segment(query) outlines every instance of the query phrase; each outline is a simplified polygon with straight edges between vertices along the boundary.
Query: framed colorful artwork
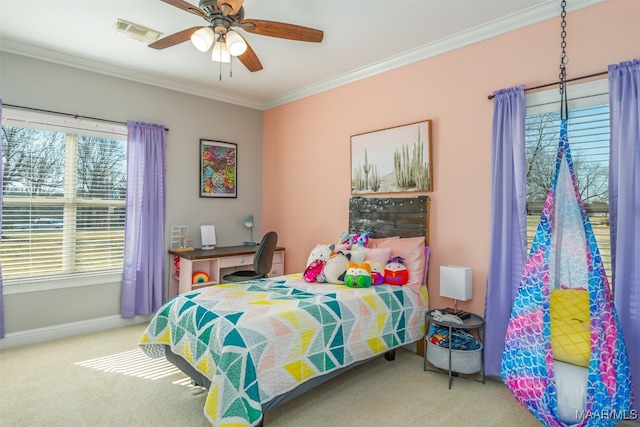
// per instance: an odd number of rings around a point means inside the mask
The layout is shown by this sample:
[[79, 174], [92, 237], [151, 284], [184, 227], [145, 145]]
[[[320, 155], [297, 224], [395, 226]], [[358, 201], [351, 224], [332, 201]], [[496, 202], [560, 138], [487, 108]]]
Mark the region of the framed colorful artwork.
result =
[[200, 139], [200, 161], [199, 168], [200, 190], [200, 197], [209, 198], [237, 198], [237, 144], [219, 141]]
[[431, 120], [418, 122], [351, 136], [351, 191], [352, 195], [409, 192], [426, 192], [433, 191], [433, 181], [431, 139]]

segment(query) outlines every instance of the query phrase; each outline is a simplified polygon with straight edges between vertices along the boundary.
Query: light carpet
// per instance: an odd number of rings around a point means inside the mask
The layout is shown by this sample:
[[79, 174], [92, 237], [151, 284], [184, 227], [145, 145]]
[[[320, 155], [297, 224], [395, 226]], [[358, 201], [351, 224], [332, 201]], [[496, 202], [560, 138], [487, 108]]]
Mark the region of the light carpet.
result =
[[[146, 325], [136, 325], [98, 333], [0, 351], [0, 426], [211, 426], [203, 413], [206, 390], [192, 386], [188, 379], [167, 362], [146, 358], [136, 346]], [[489, 380], [483, 384], [456, 378], [450, 391], [447, 376], [423, 371], [423, 358], [403, 348], [397, 351], [396, 360], [389, 362], [381, 357], [360, 366], [265, 414], [265, 427], [364, 426], [540, 426], [539, 422], [515, 401], [508, 390], [499, 381]]]

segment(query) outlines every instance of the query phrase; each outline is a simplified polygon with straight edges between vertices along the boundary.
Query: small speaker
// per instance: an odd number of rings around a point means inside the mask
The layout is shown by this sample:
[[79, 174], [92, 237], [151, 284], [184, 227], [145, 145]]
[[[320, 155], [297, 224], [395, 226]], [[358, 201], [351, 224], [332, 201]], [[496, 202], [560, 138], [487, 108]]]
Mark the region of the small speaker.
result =
[[206, 250], [210, 250], [215, 249], [216, 242], [215, 225], [201, 225], [201, 239], [202, 245], [201, 249]]

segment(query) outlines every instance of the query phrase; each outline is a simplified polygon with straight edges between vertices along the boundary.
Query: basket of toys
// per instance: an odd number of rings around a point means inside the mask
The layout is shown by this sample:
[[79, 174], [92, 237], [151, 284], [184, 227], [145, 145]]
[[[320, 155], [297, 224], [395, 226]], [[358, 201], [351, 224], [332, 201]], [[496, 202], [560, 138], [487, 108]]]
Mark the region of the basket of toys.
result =
[[449, 346], [451, 342], [451, 371], [464, 374], [472, 374], [480, 371], [482, 367], [482, 354], [483, 344], [465, 330], [453, 328], [452, 338], [449, 342], [449, 328], [437, 325], [431, 325], [427, 341], [427, 360], [433, 365], [441, 369], [449, 370]]

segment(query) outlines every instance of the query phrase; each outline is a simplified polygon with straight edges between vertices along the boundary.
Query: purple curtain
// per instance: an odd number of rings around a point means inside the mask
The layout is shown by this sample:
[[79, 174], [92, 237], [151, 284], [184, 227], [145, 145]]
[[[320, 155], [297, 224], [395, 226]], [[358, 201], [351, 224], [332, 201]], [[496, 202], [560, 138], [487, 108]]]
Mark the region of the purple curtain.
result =
[[610, 106], [610, 138], [609, 199], [612, 264], [612, 284], [614, 292], [614, 300], [619, 317], [625, 342], [630, 349], [629, 356], [633, 388], [635, 396], [634, 409], [640, 411], [640, 354], [637, 350], [640, 339], [640, 59], [608, 66]]
[[[0, 339], [5, 337], [4, 318], [3, 291], [2, 269], [0, 263]], [[0, 189], [4, 189], [3, 182], [3, 162], [0, 162]], [[0, 230], [2, 223], [2, 197], [3, 191], [0, 191]], [[1, 125], [2, 109], [2, 101], [0, 98], [0, 123]], [[2, 145], [0, 142], [0, 160], [3, 156], [2, 149]], [[2, 131], [0, 129], [0, 137]], [[0, 240], [1, 242], [1, 235]]]
[[487, 375], [499, 378], [506, 331], [514, 301], [522, 275], [526, 257], [526, 171], [525, 148], [525, 119], [526, 115], [524, 89], [524, 85], [495, 91], [492, 139], [492, 180], [490, 257], [485, 308], [486, 327], [484, 344], [485, 370]]
[[121, 315], [126, 318], [154, 313], [165, 301], [164, 271], [165, 257], [165, 213], [166, 209], [165, 188], [165, 126], [132, 121], [128, 121], [127, 168], [127, 183], [125, 229], [124, 264], [121, 303]]

